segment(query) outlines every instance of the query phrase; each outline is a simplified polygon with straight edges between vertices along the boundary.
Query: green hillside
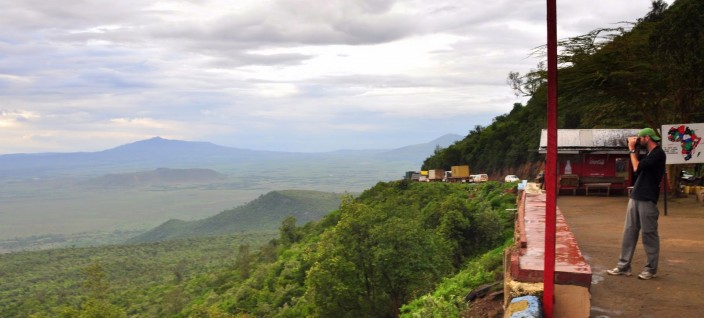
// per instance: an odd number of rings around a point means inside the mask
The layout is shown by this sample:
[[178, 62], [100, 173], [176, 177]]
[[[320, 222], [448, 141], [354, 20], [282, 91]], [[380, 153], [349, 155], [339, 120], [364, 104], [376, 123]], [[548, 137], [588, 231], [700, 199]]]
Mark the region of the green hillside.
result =
[[[280, 223], [278, 233], [242, 234], [204, 238], [195, 238], [143, 244], [61, 249], [0, 255], [0, 312], [6, 317], [389, 317], [404, 312], [424, 312], [418, 304], [402, 309], [401, 305], [411, 303], [417, 296], [426, 295], [445, 311], [458, 311], [457, 302], [467, 290], [500, 276], [501, 253], [495, 251], [480, 260], [471, 260], [499, 246], [510, 237], [515, 199], [511, 184], [489, 183], [478, 185], [397, 181], [378, 184], [355, 198], [347, 195], [336, 210], [317, 221], [297, 227], [289, 218]], [[271, 196], [285, 196], [285, 200], [266, 199], [256, 203], [275, 201], [281, 204], [294, 204], [295, 200], [282, 191]], [[445, 292], [430, 294], [442, 280]]]
[[153, 229], [130, 240], [129, 243], [151, 242], [181, 238], [224, 235], [244, 232], [275, 231], [286, 217], [292, 217], [302, 224], [311, 221], [318, 220], [330, 212], [338, 208], [343, 195], [334, 193], [303, 190], [284, 190], [270, 192], [244, 205], [228, 210], [223, 211], [216, 215], [201, 220], [193, 221], [170, 220]]

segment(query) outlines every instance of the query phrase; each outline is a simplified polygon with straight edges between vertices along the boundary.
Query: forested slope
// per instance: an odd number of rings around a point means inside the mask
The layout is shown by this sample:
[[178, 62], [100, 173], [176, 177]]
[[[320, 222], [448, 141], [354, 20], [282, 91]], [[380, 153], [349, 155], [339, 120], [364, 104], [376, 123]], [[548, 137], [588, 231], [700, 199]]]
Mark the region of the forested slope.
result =
[[[288, 219], [281, 224], [277, 238], [265, 243], [266, 235], [232, 236], [181, 240], [144, 244], [75, 249], [63, 249], [0, 255], [0, 310], [4, 317], [85, 317], [100, 312], [102, 317], [395, 317], [403, 311], [408, 314], [423, 312], [428, 309], [412, 301], [418, 296], [433, 300], [439, 310], [459, 313], [463, 307], [462, 296], [477, 285], [494, 279], [501, 267], [501, 252], [474, 263], [470, 260], [503, 244], [511, 235], [513, 214], [509, 208], [515, 207], [514, 184], [489, 183], [478, 185], [397, 181], [378, 184], [356, 198], [346, 197], [339, 208], [319, 221], [297, 226]], [[432, 292], [444, 280], [444, 292]], [[403, 304], [414, 304], [403, 309]]]

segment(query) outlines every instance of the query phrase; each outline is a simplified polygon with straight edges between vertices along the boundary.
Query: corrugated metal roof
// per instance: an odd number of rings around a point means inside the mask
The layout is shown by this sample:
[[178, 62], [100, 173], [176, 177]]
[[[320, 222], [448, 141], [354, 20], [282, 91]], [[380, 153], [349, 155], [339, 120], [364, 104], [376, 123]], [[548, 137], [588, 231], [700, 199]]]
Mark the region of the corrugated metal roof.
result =
[[[627, 153], [627, 137], [637, 135], [640, 129], [558, 129], [557, 139], [558, 153], [577, 153], [581, 151], [601, 151], [623, 153]], [[541, 133], [539, 153], [546, 153], [547, 149], [547, 130], [543, 129]]]

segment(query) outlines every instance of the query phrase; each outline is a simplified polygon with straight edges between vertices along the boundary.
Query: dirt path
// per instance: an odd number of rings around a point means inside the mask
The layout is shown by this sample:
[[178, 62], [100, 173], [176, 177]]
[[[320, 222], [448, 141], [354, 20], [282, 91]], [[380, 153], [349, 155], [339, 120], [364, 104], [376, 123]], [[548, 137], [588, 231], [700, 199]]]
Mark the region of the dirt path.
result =
[[608, 197], [560, 195], [557, 204], [575, 235], [583, 254], [591, 266], [593, 273], [591, 292], [591, 318], [617, 317], [652, 318], [674, 317], [681, 318], [704, 317], [704, 206], [693, 197], [668, 200], [668, 216], [664, 216], [662, 199], [659, 205], [660, 209], [659, 229], [661, 244], [658, 277], [648, 281], [639, 280], [636, 276], [645, 264], [645, 256], [640, 240], [633, 259], [633, 277], [608, 276], [604, 271], [614, 267], [618, 259], [627, 200], [625, 196]]

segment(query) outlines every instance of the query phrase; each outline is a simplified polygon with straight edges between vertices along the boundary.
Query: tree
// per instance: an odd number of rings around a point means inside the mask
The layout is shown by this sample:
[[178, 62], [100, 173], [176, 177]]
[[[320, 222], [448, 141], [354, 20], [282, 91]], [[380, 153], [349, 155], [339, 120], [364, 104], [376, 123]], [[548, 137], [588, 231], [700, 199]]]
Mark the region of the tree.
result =
[[522, 96], [526, 97], [534, 95], [538, 89], [546, 83], [547, 71], [544, 62], [539, 62], [536, 69], [532, 70], [525, 75], [521, 76], [520, 72], [509, 72], [507, 79], [507, 84], [513, 89], [515, 96]]
[[581, 55], [574, 53], [561, 55], [562, 60], [569, 66], [560, 69], [559, 78], [561, 107], [567, 113], [581, 113], [581, 126], [592, 128], [601, 127], [605, 128], [631, 126], [639, 127], [645, 124], [656, 125], [656, 118], [662, 117], [668, 110], [663, 104], [667, 98], [667, 93], [664, 89], [662, 65], [655, 62], [648, 48], [648, 36], [651, 25], [643, 25], [629, 32], [622, 28], [598, 29], [589, 33], [588, 39], [604, 33], [607, 41], [601, 42], [594, 40], [585, 41], [583, 37], [572, 38], [562, 42], [564, 46], [569, 47], [568, 52], [582, 51]]
[[250, 246], [247, 244], [241, 244], [238, 249], [238, 252], [236, 260], [236, 266], [239, 277], [243, 280], [247, 279], [249, 277], [251, 270], [251, 266], [253, 259], [250, 250]]
[[[621, 27], [596, 29], [586, 34], [560, 41], [560, 53], [558, 57], [560, 64], [559, 79], [561, 111], [568, 114], [579, 114], [580, 126], [585, 128], [633, 127], [647, 126], [656, 127], [672, 122], [688, 122], [704, 120], [704, 114], [701, 110], [704, 97], [704, 59], [702, 53], [704, 49], [704, 3], [700, 1], [684, 0], [677, 1], [669, 10], [667, 3], [659, 0], [652, 2], [652, 8], [644, 18], [630, 24], [632, 28]], [[570, 118], [570, 126], [576, 126], [575, 118]], [[536, 54], [542, 57], [544, 46]], [[541, 73], [532, 72], [533, 77]]]
[[[702, 105], [704, 101], [704, 52], [704, 2], [695, 0], [681, 0], [674, 3], [670, 9], [656, 16], [661, 17], [657, 23], [657, 28], [652, 31], [649, 40], [650, 47], [654, 54], [656, 61], [663, 66], [663, 76], [668, 94], [668, 109], [673, 111], [673, 117], [663, 118], [675, 123], [698, 121], [704, 120], [704, 113]], [[653, 11], [663, 10], [661, 2], [653, 1]], [[670, 123], [666, 121], [659, 124]]]
[[449, 272], [450, 248], [437, 236], [430, 230], [422, 228], [419, 223], [396, 217], [392, 217], [382, 226], [375, 227], [371, 234], [376, 240], [372, 252], [374, 266], [379, 270], [380, 286], [381, 290], [388, 295], [392, 317], [398, 317], [400, 307], [411, 300], [411, 296], [429, 291], [436, 280]]
[[647, 13], [645, 17], [638, 19], [638, 23], [647, 22], [656, 22], [660, 20], [669, 5], [662, 0], [653, 0], [651, 7], [651, 11]]
[[316, 315], [322, 317], [397, 317], [400, 306], [410, 299], [411, 294], [425, 292], [431, 287], [433, 282], [451, 269], [449, 262], [449, 249], [433, 231], [424, 228], [418, 219], [402, 216], [399, 211], [408, 211], [408, 206], [403, 206], [397, 202], [391, 202], [397, 209], [382, 209], [357, 202], [346, 202], [341, 207], [342, 218], [335, 228], [323, 234], [318, 247], [319, 252], [315, 257], [315, 262], [308, 274], [306, 295], [315, 305]]
[[281, 245], [288, 246], [300, 240], [301, 236], [298, 232], [296, 226], [296, 218], [292, 216], [289, 216], [283, 220], [281, 225], [279, 229]]
[[87, 298], [78, 314], [77, 318], [119, 318], [126, 317], [125, 312], [118, 307], [112, 304], [108, 300], [108, 294], [109, 288], [103, 267], [100, 261], [95, 261], [85, 268], [84, 273], [85, 277], [84, 286], [87, 294]]
[[94, 261], [84, 269], [85, 279], [83, 285], [86, 291], [87, 295], [90, 299], [103, 300], [107, 299], [108, 288], [108, 284], [106, 280], [104, 270], [101, 261]]
[[[377, 308], [381, 310], [374, 283], [377, 279], [372, 263], [370, 233], [369, 225], [374, 218], [374, 212], [367, 206], [352, 202], [343, 202], [340, 208], [343, 217], [335, 228], [324, 233], [318, 246], [318, 252], [314, 257], [314, 264], [308, 272], [306, 297], [315, 305], [315, 314], [319, 317], [349, 317], [372, 316]], [[380, 312], [388, 312], [388, 306]]]

